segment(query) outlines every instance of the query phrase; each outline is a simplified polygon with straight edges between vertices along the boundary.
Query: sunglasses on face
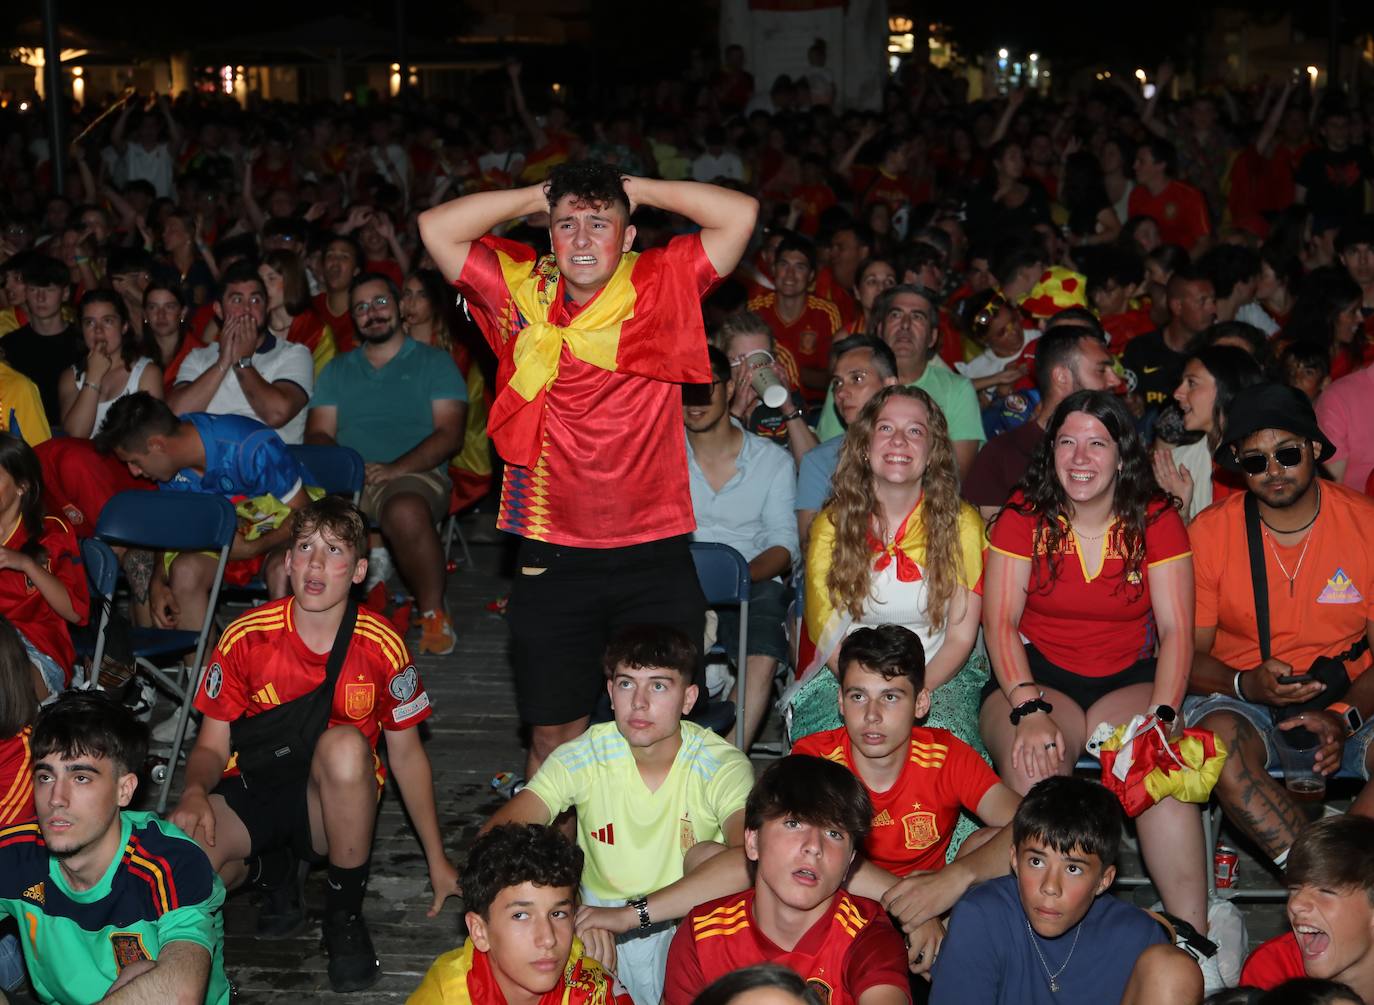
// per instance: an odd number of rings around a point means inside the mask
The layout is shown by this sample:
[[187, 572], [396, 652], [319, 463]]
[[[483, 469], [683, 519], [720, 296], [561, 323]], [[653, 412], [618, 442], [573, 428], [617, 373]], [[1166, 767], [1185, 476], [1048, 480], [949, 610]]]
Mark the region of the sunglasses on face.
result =
[[1267, 470], [1271, 458], [1284, 468], [1293, 468], [1302, 463], [1304, 452], [1303, 445], [1290, 445], [1279, 448], [1271, 454], [1261, 452], [1238, 456], [1237, 461], [1242, 470], [1249, 475], [1259, 475]]
[[999, 294], [992, 297], [984, 308], [977, 312], [972, 321], [972, 325], [975, 331], [981, 333], [987, 330], [1002, 309], [1008, 305], [1007, 301]]

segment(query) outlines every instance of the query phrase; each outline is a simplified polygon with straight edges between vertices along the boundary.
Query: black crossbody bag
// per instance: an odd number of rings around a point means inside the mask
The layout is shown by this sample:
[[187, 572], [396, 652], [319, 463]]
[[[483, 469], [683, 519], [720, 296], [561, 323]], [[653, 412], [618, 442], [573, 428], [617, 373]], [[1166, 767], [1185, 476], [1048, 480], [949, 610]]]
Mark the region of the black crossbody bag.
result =
[[[1351, 683], [1345, 668], [1346, 661], [1358, 657], [1369, 647], [1367, 638], [1363, 637], [1342, 654], [1317, 658], [1305, 672], [1313, 679], [1326, 685], [1325, 691], [1301, 705], [1267, 706], [1275, 722], [1294, 717], [1305, 712], [1323, 709], [1344, 697]], [[1258, 644], [1262, 662], [1271, 658], [1268, 584], [1264, 548], [1256, 497], [1248, 492], [1244, 504], [1248, 552], [1256, 618]], [[1298, 733], [1301, 727], [1290, 732]]]
[[353, 635], [358, 606], [350, 599], [336, 634], [326, 666], [324, 681], [312, 691], [264, 713], [238, 719], [231, 724], [231, 744], [237, 755], [236, 766], [248, 788], [277, 786], [308, 779], [315, 746], [328, 727], [336, 685]]

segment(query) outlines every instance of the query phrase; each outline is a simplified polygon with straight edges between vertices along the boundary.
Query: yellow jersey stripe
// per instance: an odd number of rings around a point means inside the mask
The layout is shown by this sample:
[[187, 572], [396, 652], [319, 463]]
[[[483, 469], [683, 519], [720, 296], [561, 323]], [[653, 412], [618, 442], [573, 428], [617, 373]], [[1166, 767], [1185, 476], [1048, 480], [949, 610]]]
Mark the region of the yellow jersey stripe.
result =
[[743, 899], [717, 908], [710, 912], [695, 919], [693, 924], [700, 925], [714, 919], [739, 916], [745, 913], [746, 903]]
[[158, 888], [158, 895], [161, 901], [164, 912], [170, 910], [170, 903], [166, 887], [164, 873], [160, 866], [134, 852], [132, 845], [126, 845], [125, 851], [129, 854], [130, 861], [141, 866], [155, 876]]
[[279, 610], [274, 615], [260, 619], [249, 621], [242, 619], [236, 622], [227, 629], [221, 639], [218, 648], [225, 654], [229, 653], [233, 647], [250, 633], [265, 631], [274, 631], [284, 627], [285, 619]]
[[729, 936], [750, 927], [748, 919], [745, 918], [733, 925], [727, 926], [722, 924], [704, 930], [699, 928], [694, 931], [695, 941], [702, 941], [711, 937], [724, 936]]
[[388, 639], [379, 633], [374, 632], [368, 627], [359, 624], [355, 629], [355, 635], [374, 641], [394, 668], [403, 667], [404, 650], [398, 650], [393, 640]]
[[36, 821], [18, 824], [0, 830], [0, 840], [25, 833], [39, 833], [39, 828]]

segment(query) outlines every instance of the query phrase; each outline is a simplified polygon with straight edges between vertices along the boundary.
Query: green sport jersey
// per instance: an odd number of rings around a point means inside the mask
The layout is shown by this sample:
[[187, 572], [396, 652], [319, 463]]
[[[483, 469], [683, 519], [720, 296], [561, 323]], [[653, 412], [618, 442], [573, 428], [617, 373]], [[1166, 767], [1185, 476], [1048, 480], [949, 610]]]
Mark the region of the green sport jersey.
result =
[[139, 960], [156, 960], [163, 947], [172, 942], [191, 942], [211, 953], [211, 967], [205, 1002], [209, 1005], [228, 1005], [230, 994], [223, 967], [222, 884], [202, 850], [178, 828], [150, 813], [121, 812], [121, 850], [98, 883], [88, 890], [76, 891], [67, 884], [58, 861], [49, 854], [36, 822], [0, 829], [0, 915], [16, 918], [31, 983], [40, 1000], [71, 1005], [86, 1005], [102, 999], [123, 968]]

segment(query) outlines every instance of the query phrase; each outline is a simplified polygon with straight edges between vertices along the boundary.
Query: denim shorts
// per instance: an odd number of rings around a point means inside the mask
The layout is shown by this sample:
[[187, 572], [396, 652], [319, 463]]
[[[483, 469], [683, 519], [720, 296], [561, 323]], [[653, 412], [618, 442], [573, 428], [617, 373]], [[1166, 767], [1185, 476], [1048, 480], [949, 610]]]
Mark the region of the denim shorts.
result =
[[[1194, 726], [1209, 714], [1220, 711], [1231, 712], [1246, 720], [1258, 731], [1266, 746], [1266, 771], [1274, 768], [1280, 763], [1273, 736], [1276, 729], [1275, 722], [1268, 707], [1239, 700], [1231, 695], [1219, 694], [1186, 697], [1181, 709], [1185, 725]], [[1362, 779], [1368, 781], [1370, 777], [1366, 764], [1366, 755], [1374, 737], [1374, 718], [1363, 723], [1358, 731], [1345, 740], [1342, 750], [1342, 758], [1338, 774]]]

